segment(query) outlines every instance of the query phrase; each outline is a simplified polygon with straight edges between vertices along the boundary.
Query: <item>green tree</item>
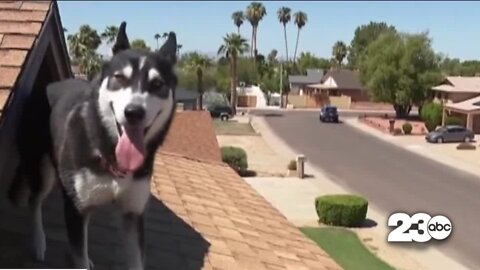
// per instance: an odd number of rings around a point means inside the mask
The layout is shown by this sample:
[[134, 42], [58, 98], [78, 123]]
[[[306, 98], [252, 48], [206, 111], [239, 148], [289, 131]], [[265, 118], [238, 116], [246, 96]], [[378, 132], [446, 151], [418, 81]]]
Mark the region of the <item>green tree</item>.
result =
[[354, 68], [358, 68], [358, 62], [361, 55], [365, 50], [369, 44], [376, 40], [381, 34], [386, 33], [396, 33], [396, 27], [390, 26], [383, 22], [370, 22], [369, 24], [363, 25], [356, 28], [354, 35], [349, 48], [348, 58], [348, 63], [349, 67]]
[[255, 64], [257, 53], [258, 55], [257, 46], [257, 35], [259, 23], [267, 14], [265, 6], [262, 3], [258, 2], [251, 2], [247, 9], [245, 13], [245, 17], [250, 23], [252, 27], [251, 53], [251, 55], [253, 58]]
[[284, 33], [284, 37], [286, 53], [286, 60], [288, 63], [288, 45], [287, 38], [286, 25], [290, 22], [291, 18], [291, 9], [287, 7], [281, 7], [277, 12], [277, 16], [279, 21], [283, 26]]
[[368, 46], [360, 61], [360, 77], [365, 86], [369, 89], [371, 95], [376, 101], [387, 102], [392, 104], [396, 112], [397, 117], [402, 118], [407, 117], [411, 109], [412, 105], [422, 106], [426, 99], [429, 89], [439, 82], [441, 78], [439, 67], [438, 58], [433, 50], [431, 46], [431, 41], [426, 34], [418, 34], [414, 35], [393, 33], [387, 33], [382, 35]]
[[340, 41], [337, 41], [334, 45], [332, 49], [332, 56], [339, 68], [341, 68], [343, 60], [346, 57], [347, 53], [347, 47], [344, 42]]
[[277, 55], [278, 55], [278, 51], [276, 49], [272, 49], [270, 53], [269, 53], [267, 57], [268, 61], [271, 65], [275, 65], [278, 64]]
[[105, 28], [104, 32], [101, 33], [101, 37], [107, 44], [111, 44], [115, 42], [119, 29], [117, 26], [111, 25]]
[[187, 69], [191, 70], [196, 74], [197, 84], [197, 91], [199, 94], [198, 103], [198, 107], [201, 111], [203, 108], [203, 94], [205, 90], [203, 85], [204, 73], [206, 69], [212, 66], [212, 60], [208, 56], [193, 52], [186, 61], [186, 65]]
[[237, 61], [238, 57], [242, 55], [248, 51], [249, 47], [246, 39], [242, 38], [240, 35], [233, 33], [226, 35], [223, 39], [223, 44], [219, 47], [218, 51], [218, 55], [222, 55], [230, 60], [230, 87], [231, 98], [230, 96], [232, 111], [236, 114], [236, 103], [237, 95], [236, 91], [237, 83]]
[[151, 51], [150, 47], [148, 47], [143, 39], [133, 39], [130, 44], [131, 48], [135, 50], [149, 52]]
[[162, 36], [158, 33], [157, 32], [154, 36], [154, 37], [156, 41], [156, 50], [160, 49], [159, 48], [159, 40], [161, 37]]
[[320, 69], [327, 70], [331, 68], [331, 64], [330, 60], [323, 58], [317, 58], [316, 56], [309, 52], [302, 52], [299, 57], [297, 62], [297, 66], [299, 70], [299, 73], [304, 74], [306, 74], [306, 70], [309, 69]]
[[69, 50], [73, 61], [79, 64], [80, 70], [83, 74], [87, 75], [88, 78], [90, 78], [97, 73], [100, 69], [102, 62], [102, 58], [95, 52], [101, 43], [101, 38], [98, 34], [96, 30], [92, 28], [88, 25], [81, 25], [78, 32], [70, 35], [67, 38]]
[[297, 34], [295, 50], [294, 55], [293, 62], [296, 62], [296, 58], [299, 40], [300, 33], [301, 29], [305, 26], [308, 21], [308, 18], [306, 13], [301, 11], [299, 11], [294, 14], [294, 22], [297, 27]]
[[244, 15], [242, 11], [237, 11], [233, 13], [231, 17], [235, 26], [237, 27], [237, 32], [240, 36], [240, 28], [244, 21]]

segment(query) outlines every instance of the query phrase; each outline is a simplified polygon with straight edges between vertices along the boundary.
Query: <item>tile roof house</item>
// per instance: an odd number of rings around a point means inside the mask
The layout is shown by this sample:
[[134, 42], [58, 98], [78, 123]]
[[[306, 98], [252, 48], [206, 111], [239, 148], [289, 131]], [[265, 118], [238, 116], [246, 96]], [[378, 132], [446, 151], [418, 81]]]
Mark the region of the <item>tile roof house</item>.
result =
[[327, 72], [323, 77], [320, 83], [308, 85], [309, 90], [320, 90], [326, 92], [330, 96], [347, 96], [351, 97], [352, 102], [364, 101], [368, 101], [368, 95], [366, 89], [363, 85], [360, 80], [358, 71], [354, 71], [346, 69], [332, 69]]
[[311, 84], [320, 83], [325, 73], [325, 71], [321, 69], [307, 69], [307, 74], [305, 75], [289, 75], [288, 79], [290, 84], [290, 94], [294, 95], [299, 94], [304, 90], [307, 85]]
[[16, 135], [18, 123], [27, 100], [34, 96], [41, 101], [47, 83], [67, 78], [72, 77], [71, 69], [58, 7], [55, 1], [0, 1], [0, 150], [0, 174], [5, 180], [10, 177], [16, 161], [15, 151], [12, 149], [13, 141]]
[[445, 124], [446, 116], [454, 116], [463, 120], [466, 127], [477, 133], [480, 133], [480, 77], [447, 76], [440, 84], [432, 88], [433, 97], [434, 101], [444, 104], [444, 113], [442, 119], [442, 124]]
[[[207, 111], [179, 112], [173, 121], [171, 130], [163, 147], [157, 154], [151, 188], [152, 198], [145, 217], [147, 269], [341, 269], [328, 255], [311, 240], [306, 237], [228, 166], [222, 162], [211, 119]], [[26, 98], [35, 93], [42, 93], [47, 83], [72, 76], [66, 50], [57, 4], [49, 1], [0, 1], [0, 17], [15, 21], [0, 20], [0, 34], [4, 41], [6, 36], [12, 35], [14, 39], [29, 40], [30, 43], [15, 43], [14, 49], [0, 50], [0, 54], [9, 55], [0, 59], [0, 74], [1, 90], [9, 96], [0, 127], [0, 164], [3, 168], [0, 184], [8, 182], [5, 173], [16, 167], [10, 156], [14, 154], [12, 143], [15, 129]], [[47, 243], [46, 261], [42, 263], [31, 261], [27, 248], [30, 226], [27, 208], [14, 208], [6, 201], [5, 196], [0, 196], [0, 268], [68, 268], [66, 236], [60, 190], [56, 187], [47, 199], [43, 209]], [[94, 213], [89, 230], [89, 244], [90, 256], [97, 269], [124, 269], [124, 256], [121, 244], [122, 237], [117, 230], [117, 209], [107, 206]], [[30, 14], [43, 14], [44, 17], [26, 16], [26, 11]], [[13, 56], [9, 50], [13, 50], [13, 55], [23, 55], [22, 61]], [[42, 100], [33, 99], [29, 105], [34, 105]], [[5, 185], [0, 185], [0, 192], [5, 192]]]

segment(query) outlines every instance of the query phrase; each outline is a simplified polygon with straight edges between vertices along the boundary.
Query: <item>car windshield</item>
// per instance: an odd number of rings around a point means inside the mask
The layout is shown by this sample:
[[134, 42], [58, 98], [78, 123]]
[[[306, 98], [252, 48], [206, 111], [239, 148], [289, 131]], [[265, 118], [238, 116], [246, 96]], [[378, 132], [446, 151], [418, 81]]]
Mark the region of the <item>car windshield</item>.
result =
[[447, 131], [447, 128], [443, 127], [441, 127], [437, 129], [436, 132], [438, 132], [443, 133]]
[[336, 113], [337, 112], [337, 108], [335, 107], [329, 107], [325, 108], [326, 113], [327, 112]]

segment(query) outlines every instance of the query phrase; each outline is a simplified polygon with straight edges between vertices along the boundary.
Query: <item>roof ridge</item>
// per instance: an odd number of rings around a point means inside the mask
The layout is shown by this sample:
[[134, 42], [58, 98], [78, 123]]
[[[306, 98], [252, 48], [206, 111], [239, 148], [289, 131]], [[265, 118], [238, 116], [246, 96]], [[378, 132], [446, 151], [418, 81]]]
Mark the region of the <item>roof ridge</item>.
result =
[[220, 165], [225, 167], [229, 167], [228, 166], [226, 163], [217, 161], [199, 158], [197, 158], [181, 154], [163, 150], [161, 150], [157, 153], [160, 154], [166, 155], [168, 156], [177, 157], [189, 160], [194, 161], [201, 163], [203, 163], [215, 165]]

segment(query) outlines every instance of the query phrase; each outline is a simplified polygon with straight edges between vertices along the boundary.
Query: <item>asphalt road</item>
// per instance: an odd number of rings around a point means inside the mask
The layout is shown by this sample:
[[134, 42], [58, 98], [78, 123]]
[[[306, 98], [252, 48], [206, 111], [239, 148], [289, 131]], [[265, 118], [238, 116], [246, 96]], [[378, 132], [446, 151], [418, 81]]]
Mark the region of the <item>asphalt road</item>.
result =
[[436, 245], [443, 251], [472, 269], [480, 269], [480, 178], [462, 171], [452, 169], [380, 140], [345, 124], [337, 124], [319, 123], [317, 112], [282, 112], [284, 113], [267, 114], [266, 119], [272, 129], [298, 152], [305, 154], [309, 162], [323, 169], [333, 181], [346, 186], [366, 197], [372, 203], [387, 213], [400, 212], [410, 213], [425, 212], [431, 215], [443, 214], [451, 220], [454, 230], [446, 241], [431, 241], [427, 243], [410, 243], [408, 248], [421, 248], [427, 245]]

